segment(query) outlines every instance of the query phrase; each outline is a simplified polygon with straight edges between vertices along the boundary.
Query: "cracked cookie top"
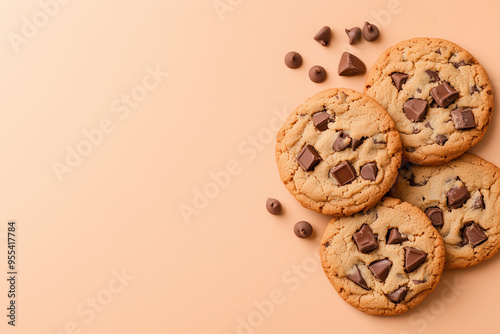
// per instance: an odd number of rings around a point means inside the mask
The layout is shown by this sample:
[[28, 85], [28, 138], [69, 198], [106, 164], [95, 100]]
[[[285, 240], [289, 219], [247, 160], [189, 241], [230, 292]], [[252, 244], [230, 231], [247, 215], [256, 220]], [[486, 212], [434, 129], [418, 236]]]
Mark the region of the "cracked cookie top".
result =
[[365, 93], [382, 105], [392, 117], [401, 136], [403, 147], [403, 157], [407, 160], [419, 165], [440, 165], [457, 157], [479, 142], [483, 136], [490, 121], [493, 105], [492, 86], [484, 69], [471, 54], [459, 46], [446, 40], [426, 38], [415, 38], [401, 42], [385, 51], [376, 62], [368, 74], [365, 86]]
[[401, 162], [401, 140], [392, 120], [385, 110], [372, 99], [365, 95], [349, 89], [339, 88], [322, 91], [310, 98], [290, 114], [277, 135], [276, 158], [281, 179], [288, 189], [303, 206], [327, 215], [351, 215], [359, 211], [368, 209], [375, 205], [391, 187], [397, 176], [397, 171]]
[[393, 315], [402, 313], [419, 304], [435, 287], [439, 281], [443, 270], [445, 253], [442, 239], [423, 212], [414, 206], [396, 199], [386, 197], [371, 210], [348, 217], [332, 218], [323, 235], [320, 248], [321, 262], [326, 275], [341, 297], [353, 306], [366, 313], [378, 315]]

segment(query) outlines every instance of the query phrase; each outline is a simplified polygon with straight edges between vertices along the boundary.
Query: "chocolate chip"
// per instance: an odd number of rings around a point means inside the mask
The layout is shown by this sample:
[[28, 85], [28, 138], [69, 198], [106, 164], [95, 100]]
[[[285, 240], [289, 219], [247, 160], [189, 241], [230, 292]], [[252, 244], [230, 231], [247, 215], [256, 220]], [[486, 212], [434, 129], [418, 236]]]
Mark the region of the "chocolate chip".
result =
[[316, 165], [322, 160], [320, 155], [312, 145], [305, 145], [302, 149], [298, 155], [296, 159], [298, 163], [303, 169], [305, 171], [309, 171], [313, 170]]
[[425, 127], [432, 129], [433, 129], [433, 128], [428, 121], [425, 125]]
[[472, 222], [472, 223], [465, 226], [462, 230], [462, 237], [463, 241], [458, 245], [463, 246], [469, 243], [472, 247], [474, 247], [484, 242], [488, 239], [480, 225], [474, 222]]
[[378, 27], [374, 25], [369, 23], [370, 22], [365, 22], [362, 33], [364, 39], [371, 42], [377, 40], [379, 37], [379, 31]]
[[413, 129], [412, 133], [415, 134], [416, 134], [420, 133], [420, 129], [419, 129], [414, 126]]
[[356, 177], [356, 173], [354, 169], [351, 164], [347, 161], [344, 161], [336, 166], [330, 170], [330, 174], [336, 179], [338, 183], [342, 186], [349, 183], [355, 179]]
[[387, 298], [393, 302], [394, 303], [399, 303], [404, 300], [408, 291], [408, 289], [406, 286], [402, 286], [390, 293], [386, 294]]
[[315, 40], [321, 44], [323, 46], [328, 46], [330, 42], [331, 36], [331, 30], [329, 26], [324, 26], [324, 27], [320, 29], [314, 37], [314, 41]]
[[422, 284], [426, 282], [425, 278], [424, 280], [413, 280], [413, 282], [415, 285]]
[[302, 58], [300, 54], [296, 52], [292, 51], [286, 54], [284, 59], [285, 63], [286, 66], [292, 69], [294, 69], [299, 68], [302, 64]]
[[405, 252], [405, 271], [407, 272], [411, 272], [417, 269], [421, 265], [425, 262], [427, 255], [427, 253], [421, 250], [414, 248], [410, 247], [406, 247], [404, 248]]
[[330, 246], [330, 241], [327, 241], [324, 245], [326, 248]]
[[485, 205], [484, 203], [483, 196], [481, 193], [479, 196], [475, 198], [474, 202], [471, 208], [474, 209], [485, 209]]
[[413, 173], [412, 173], [409, 179], [408, 178], [409, 184], [410, 186], [417, 187], [425, 186], [427, 184], [428, 180], [429, 179], [422, 181], [424, 182], [416, 183], [415, 181], [415, 177]]
[[360, 138], [362, 139], [352, 139], [351, 145], [353, 150], [356, 150], [357, 146], [358, 148], [366, 138], [364, 137]]
[[313, 228], [309, 222], [305, 221], [298, 221], [294, 226], [294, 232], [297, 237], [302, 238], [307, 238], [311, 236], [313, 232]]
[[443, 146], [448, 140], [449, 139], [445, 136], [440, 134], [435, 137], [435, 141], [438, 145]]
[[473, 85], [475, 86], [470, 87], [470, 93], [472, 96], [475, 92], [479, 93], [480, 92], [477, 86]]
[[463, 60], [462, 60], [458, 62], [452, 62], [452, 63], [455, 68], [459, 68], [461, 66], [470, 65], [467, 63]]
[[328, 129], [328, 123], [333, 122], [335, 118], [331, 115], [329, 114], [325, 111], [320, 111], [322, 112], [317, 112], [312, 115], [312, 117], [313, 123], [316, 128], [321, 131], [324, 131]]
[[428, 74], [431, 79], [430, 82], [432, 83], [439, 82], [441, 80], [437, 72], [435, 71], [429, 70], [425, 70], [426, 74]]
[[437, 207], [430, 207], [425, 210], [425, 213], [430, 220], [433, 226], [438, 227], [442, 226], [444, 224], [443, 213], [441, 209]]
[[332, 148], [335, 151], [339, 152], [343, 150], [349, 146], [351, 142], [351, 137], [347, 134], [343, 132], [340, 132], [338, 136], [334, 142]]
[[418, 122], [422, 120], [423, 120], [427, 111], [427, 101], [425, 100], [413, 98], [413, 99], [408, 100], [403, 106], [403, 110], [405, 114], [408, 119], [414, 122]]
[[321, 66], [317, 65], [314, 65], [309, 71], [309, 76], [310, 80], [316, 83], [320, 83], [326, 80], [326, 78], [327, 74], [325, 69]]
[[378, 173], [378, 169], [376, 163], [372, 162], [371, 162], [362, 166], [360, 171], [360, 175], [363, 179], [368, 180], [375, 181]]
[[444, 82], [438, 86], [432, 89], [431, 88], [430, 94], [436, 102], [440, 107], [445, 108], [454, 101], [458, 98], [459, 94], [453, 87], [446, 82]]
[[456, 209], [460, 207], [470, 198], [470, 194], [466, 187], [455, 187], [451, 189], [446, 193], [448, 207], [452, 209]]
[[393, 83], [399, 92], [402, 88], [402, 85], [407, 82], [408, 76], [409, 75], [402, 73], [396, 72], [392, 74], [391, 75], [391, 76]]
[[341, 76], [353, 76], [359, 74], [365, 73], [366, 67], [364, 63], [357, 57], [347, 52], [344, 52], [341, 57], [338, 70], [338, 74]]
[[367, 224], [363, 224], [363, 225], [357, 232], [353, 234], [353, 239], [356, 244], [359, 251], [363, 253], [367, 253], [374, 250], [378, 247], [378, 243], [376, 237], [369, 226]]
[[387, 234], [386, 241], [387, 244], [398, 244], [408, 240], [408, 238], [407, 237], [402, 235], [397, 228], [391, 228], [388, 232]]
[[361, 36], [361, 29], [358, 27], [354, 27], [350, 29], [345, 29], [345, 31], [349, 39], [349, 44], [351, 45], [356, 43], [360, 40]]
[[355, 268], [355, 273], [347, 275], [348, 280], [349, 279], [361, 287], [366, 290], [369, 290], [368, 286], [366, 282], [363, 278], [359, 269], [356, 265]]
[[419, 88], [418, 87], [416, 91], [419, 93], [422, 93], [422, 90]]
[[451, 111], [452, 118], [456, 129], [467, 129], [474, 128], [475, 126], [475, 120], [474, 115], [471, 109], [456, 109]]
[[385, 281], [388, 276], [391, 266], [392, 268], [392, 263], [393, 262], [388, 259], [384, 259], [371, 263], [369, 266], [369, 268], [377, 279], [383, 283], [385, 283]]
[[276, 199], [272, 198], [268, 198], [266, 202], [266, 208], [268, 212], [274, 215], [279, 215], [282, 211], [282, 207], [280, 201], [279, 201]]
[[438, 48], [435, 52], [436, 52], [436, 53], [441, 55], [441, 49]]

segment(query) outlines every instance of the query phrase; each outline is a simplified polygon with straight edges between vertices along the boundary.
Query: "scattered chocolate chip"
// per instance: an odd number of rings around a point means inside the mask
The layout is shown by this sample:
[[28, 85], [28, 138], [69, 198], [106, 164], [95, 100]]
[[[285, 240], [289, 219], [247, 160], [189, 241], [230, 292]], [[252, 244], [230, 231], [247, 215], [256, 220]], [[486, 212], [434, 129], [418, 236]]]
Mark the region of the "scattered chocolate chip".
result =
[[377, 238], [376, 237], [369, 226], [367, 224], [363, 224], [363, 225], [357, 232], [353, 234], [353, 239], [356, 244], [359, 251], [363, 253], [367, 253], [376, 249], [378, 246]]
[[336, 179], [338, 183], [342, 186], [349, 183], [355, 179], [356, 177], [356, 173], [354, 169], [351, 164], [347, 161], [344, 161], [336, 166], [330, 170], [330, 174]]
[[315, 40], [321, 44], [323, 46], [328, 46], [330, 42], [331, 36], [331, 30], [329, 26], [324, 26], [324, 27], [320, 29], [314, 37], [314, 41]]
[[443, 213], [441, 209], [437, 207], [430, 207], [425, 210], [425, 213], [430, 220], [433, 226], [438, 227], [442, 226], [444, 224]]
[[311, 236], [313, 232], [313, 228], [309, 222], [305, 221], [298, 221], [294, 226], [294, 232], [297, 237], [302, 238], [307, 238]]
[[468, 129], [473, 128], [477, 125], [475, 125], [475, 120], [474, 115], [471, 109], [467, 109], [456, 109], [451, 111], [452, 118], [456, 129]]
[[362, 166], [360, 171], [360, 175], [363, 179], [368, 180], [375, 181], [378, 173], [378, 169], [376, 163], [372, 162], [371, 162]]
[[452, 62], [452, 63], [455, 68], [459, 68], [461, 66], [469, 65], [469, 64], [462, 60], [458, 62]]
[[347, 134], [343, 132], [340, 132], [338, 136], [334, 142], [332, 147], [334, 151], [340, 152], [341, 151], [347, 148], [351, 143], [351, 137]]
[[415, 285], [422, 284], [426, 282], [425, 278], [424, 280], [413, 280], [413, 282]]
[[272, 198], [268, 198], [266, 202], [266, 208], [268, 212], [274, 215], [279, 215], [282, 211], [282, 207], [280, 201], [279, 201], [276, 199]]
[[440, 134], [435, 137], [435, 141], [438, 145], [443, 146], [448, 140], [449, 139], [445, 136]]
[[310, 80], [316, 83], [320, 83], [326, 80], [326, 78], [327, 74], [325, 69], [321, 66], [317, 65], [314, 65], [309, 71], [309, 76]]
[[432, 83], [439, 82], [441, 80], [437, 72], [432, 70], [426, 70], [425, 73], [428, 74], [431, 79], [430, 82]]
[[377, 40], [379, 37], [379, 31], [378, 27], [374, 25], [369, 23], [370, 22], [365, 22], [362, 33], [364, 39], [370, 42]]
[[365, 73], [366, 69], [365, 65], [359, 58], [352, 54], [347, 52], [344, 52], [341, 57], [338, 70], [338, 74], [341, 76], [353, 76], [359, 74]]
[[408, 291], [408, 289], [406, 286], [402, 286], [390, 293], [386, 294], [387, 298], [393, 302], [394, 303], [399, 303], [404, 300]]
[[430, 94], [438, 105], [443, 108], [445, 108], [454, 101], [458, 98], [459, 94], [453, 87], [446, 82], [444, 82], [438, 86], [431, 89]]
[[407, 241], [409, 239], [407, 237], [402, 235], [397, 228], [391, 228], [388, 232], [387, 234], [386, 241], [387, 244], [399, 244], [403, 242], [403, 241]]
[[408, 100], [403, 106], [403, 110], [405, 114], [408, 119], [414, 122], [418, 122], [424, 119], [428, 107], [427, 105], [427, 101], [425, 100], [413, 98], [413, 99]]
[[428, 180], [429, 179], [422, 181], [424, 182], [416, 183], [415, 181], [415, 177], [413, 173], [412, 173], [409, 179], [408, 179], [410, 187], [411, 186], [416, 187], [425, 186], [427, 184]]
[[355, 273], [347, 275], [348, 280], [349, 279], [361, 287], [366, 290], [369, 290], [368, 286], [366, 282], [363, 278], [359, 269], [356, 265], [355, 268]]
[[353, 150], [357, 150], [355, 149], [360, 146], [365, 139], [365, 137], [360, 138], [362, 139], [352, 139], [351, 145]]
[[409, 75], [402, 73], [396, 72], [392, 74], [391, 75], [391, 76], [393, 83], [399, 92], [402, 88], [402, 85], [407, 82], [408, 76]]
[[452, 209], [456, 209], [460, 207], [470, 198], [470, 194], [466, 187], [455, 187], [451, 189], [446, 193], [448, 207]]
[[480, 225], [474, 222], [472, 222], [472, 223], [465, 226], [462, 230], [462, 237], [463, 241], [460, 244], [460, 246], [465, 246], [463, 245], [469, 244], [473, 247], [474, 247], [482, 243], [488, 239]]
[[369, 268], [377, 279], [383, 283], [385, 283], [385, 281], [388, 276], [391, 266], [392, 268], [392, 263], [393, 262], [388, 259], [384, 259], [371, 263], [369, 266]]
[[294, 69], [299, 68], [302, 64], [302, 58], [300, 54], [296, 52], [292, 51], [286, 54], [284, 59], [285, 63], [286, 66], [292, 69]]
[[349, 39], [349, 44], [351, 45], [356, 43], [360, 40], [361, 36], [361, 29], [358, 27], [354, 27], [350, 29], [345, 29], [345, 31]]
[[473, 85], [475, 86], [470, 87], [470, 93], [472, 96], [475, 92], [479, 93], [480, 92], [477, 86]]
[[481, 193], [479, 196], [474, 199], [474, 202], [471, 208], [474, 209], [485, 209], [485, 206], [483, 196]]
[[316, 128], [321, 131], [324, 131], [328, 129], [328, 123], [333, 122], [335, 118], [331, 115], [329, 114], [325, 111], [320, 111], [322, 112], [317, 112], [312, 115], [312, 117], [313, 123]]
[[407, 272], [411, 272], [415, 270], [426, 261], [427, 253], [421, 250], [414, 248], [410, 247], [406, 247], [404, 248], [405, 252], [405, 271]]
[[309, 171], [313, 170], [316, 165], [322, 160], [320, 155], [312, 145], [305, 145], [302, 149], [298, 155], [296, 159], [298, 163], [303, 169], [305, 171]]

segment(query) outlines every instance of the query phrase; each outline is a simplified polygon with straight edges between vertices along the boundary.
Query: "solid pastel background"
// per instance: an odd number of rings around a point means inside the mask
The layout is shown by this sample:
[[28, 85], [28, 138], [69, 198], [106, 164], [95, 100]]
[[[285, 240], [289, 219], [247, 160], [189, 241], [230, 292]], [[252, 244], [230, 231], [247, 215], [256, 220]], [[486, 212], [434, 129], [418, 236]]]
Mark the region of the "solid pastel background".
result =
[[[329, 218], [302, 208], [280, 182], [274, 159], [274, 135], [283, 117], [316, 91], [341, 86], [362, 90], [365, 77], [341, 78], [335, 73], [343, 49], [349, 49], [370, 67], [384, 49], [402, 40], [419, 36], [440, 37], [454, 41], [470, 51], [486, 69], [494, 86], [499, 82], [500, 26], [498, 1], [450, 1], [370, 0], [359, 1], [295, 0], [148, 0], [68, 1], [50, 9], [54, 16], [44, 23], [40, 3], [52, 3], [56, 0], [3, 1], [0, 5], [0, 102], [0, 147], [2, 159], [0, 166], [0, 267], [5, 277], [5, 233], [8, 219], [17, 220], [19, 241], [18, 316], [16, 329], [7, 326], [4, 314], [0, 318], [0, 333], [228, 333], [395, 333], [486, 332], [498, 316], [500, 256], [474, 268], [444, 273], [441, 284], [417, 309], [393, 318], [368, 316], [342, 301], [323, 274], [317, 257], [319, 240]], [[494, 116], [484, 140], [471, 151], [499, 165], [500, 117]], [[380, 41], [349, 46], [344, 30], [368, 20], [381, 29]], [[10, 41], [34, 15], [44, 25], [15, 50]], [[64, 164], [68, 151], [79, 148], [89, 153], [58, 178], [53, 168], [54, 162]], [[295, 221], [308, 219], [316, 229], [312, 239], [297, 239], [292, 232]], [[325, 49], [311, 38], [322, 25], [333, 27], [332, 45]], [[322, 64], [330, 74], [326, 82], [314, 85], [307, 77], [309, 67]], [[299, 70], [284, 67], [283, 56], [292, 49], [301, 53], [305, 62]], [[103, 122], [113, 130], [95, 138], [96, 146], [86, 147], [84, 131], [93, 131]], [[265, 209], [266, 197], [276, 197], [284, 204], [284, 216], [271, 216]], [[127, 94], [144, 92], [143, 79], [151, 90], [129, 109], [121, 101]], [[7, 281], [0, 279], [0, 310], [7, 307]], [[195, 204], [199, 207], [186, 219], [179, 210]], [[201, 200], [194, 194], [206, 187], [212, 198]], [[159, 72], [156, 83], [146, 77], [153, 71]], [[211, 182], [214, 174], [220, 175], [220, 188]], [[120, 281], [115, 278], [123, 270], [127, 279]], [[215, 9], [214, 4], [225, 4], [225, 11]], [[231, 176], [219, 172], [229, 167]], [[90, 316], [94, 298], [95, 316]]]

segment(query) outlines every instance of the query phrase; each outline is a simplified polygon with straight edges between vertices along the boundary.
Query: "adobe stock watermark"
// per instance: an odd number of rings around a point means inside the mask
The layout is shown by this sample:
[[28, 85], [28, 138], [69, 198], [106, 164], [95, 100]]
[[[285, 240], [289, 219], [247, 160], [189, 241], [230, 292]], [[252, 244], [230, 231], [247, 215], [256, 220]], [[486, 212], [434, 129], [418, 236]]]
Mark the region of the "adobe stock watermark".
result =
[[237, 145], [236, 150], [238, 156], [234, 159], [228, 161], [222, 169], [215, 171], [210, 171], [208, 174], [209, 181], [199, 187], [193, 188], [191, 198], [187, 203], [179, 203], [178, 208], [183, 219], [186, 224], [191, 223], [193, 217], [200, 215], [202, 211], [208, 207], [212, 200], [216, 198], [222, 190], [228, 187], [233, 177], [242, 173], [244, 164], [254, 161], [258, 154], [274, 142], [276, 134], [289, 113], [285, 106], [283, 109], [273, 109], [273, 116], [269, 121], [268, 125], [260, 130], [254, 135], [249, 136]]
[[232, 12], [239, 6], [243, 3], [244, 0], [213, 0], [212, 5], [218, 16], [221, 21], [224, 21], [226, 14]]
[[39, 34], [40, 30], [47, 26], [52, 19], [57, 16], [63, 6], [72, 1], [70, 0], [39, 0], [38, 3], [39, 9], [29, 16], [23, 16], [21, 19], [21, 25], [16, 32], [12, 31], [7, 34], [7, 37], [13, 49], [17, 54], [22, 46], [27, 44]]
[[277, 288], [272, 290], [264, 299], [252, 301], [253, 310], [247, 314], [236, 318], [236, 326], [233, 332], [226, 332], [223, 334], [252, 334], [264, 324], [265, 320], [271, 317], [279, 306], [285, 303], [290, 294], [298, 290], [309, 277], [321, 267], [319, 251], [319, 247], [315, 247], [314, 254], [303, 259], [300, 264], [295, 264], [283, 272], [281, 276], [281, 283], [286, 287], [283, 289]]
[[152, 91], [158, 88], [169, 74], [168, 72], [163, 72], [158, 64], [156, 67], [146, 66], [144, 75], [140, 83], [132, 87], [129, 92], [123, 93], [118, 97], [112, 101], [110, 108], [114, 118], [110, 117], [103, 117], [94, 127], [83, 129], [81, 132], [80, 140], [73, 145], [66, 145], [65, 150], [64, 159], [52, 162], [51, 166], [59, 182], [63, 182], [65, 176], [73, 172], [75, 168], [81, 165], [85, 158], [89, 156], [94, 150], [102, 144], [105, 138], [114, 132], [119, 122], [128, 118], [131, 112], [139, 108], [141, 102], [145, 100]]
[[63, 327], [55, 332], [49, 332], [49, 334], [79, 334], [83, 332], [84, 327], [96, 319], [97, 316], [105, 310], [109, 306], [116, 296], [124, 291], [135, 278], [127, 273], [123, 267], [121, 271], [115, 270], [111, 271], [112, 278], [110, 278], [103, 288], [87, 298], [76, 306], [75, 313], [78, 318], [72, 321], [67, 322]]

